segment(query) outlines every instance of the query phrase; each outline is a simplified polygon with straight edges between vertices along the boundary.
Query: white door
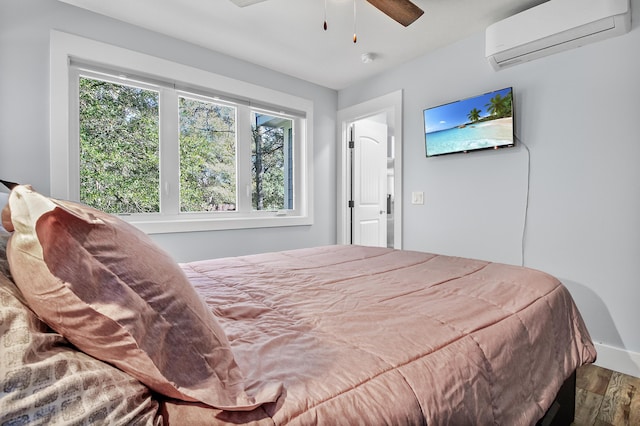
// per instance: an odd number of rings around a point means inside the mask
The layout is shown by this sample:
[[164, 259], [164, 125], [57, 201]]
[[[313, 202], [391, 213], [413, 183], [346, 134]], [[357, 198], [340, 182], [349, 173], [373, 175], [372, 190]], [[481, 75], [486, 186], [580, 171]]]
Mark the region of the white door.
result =
[[353, 208], [351, 208], [352, 244], [382, 247], [387, 247], [387, 125], [382, 123], [370, 120], [362, 120], [353, 124], [352, 131], [354, 145], [350, 148], [352, 171], [351, 181]]

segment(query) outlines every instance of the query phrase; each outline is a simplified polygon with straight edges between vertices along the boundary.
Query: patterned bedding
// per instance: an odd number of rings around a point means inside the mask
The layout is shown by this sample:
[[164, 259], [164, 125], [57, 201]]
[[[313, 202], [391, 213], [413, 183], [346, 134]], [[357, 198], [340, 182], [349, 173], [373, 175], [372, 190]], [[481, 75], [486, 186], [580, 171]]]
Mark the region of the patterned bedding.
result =
[[8, 234], [0, 228], [0, 377], [2, 381], [0, 391], [0, 425], [59, 425], [134, 424], [159, 425], [163, 421], [158, 415], [158, 402], [154, 400], [150, 391], [131, 376], [103, 362], [84, 354], [72, 346], [60, 335], [52, 331], [30, 310], [10, 277], [5, 251]]

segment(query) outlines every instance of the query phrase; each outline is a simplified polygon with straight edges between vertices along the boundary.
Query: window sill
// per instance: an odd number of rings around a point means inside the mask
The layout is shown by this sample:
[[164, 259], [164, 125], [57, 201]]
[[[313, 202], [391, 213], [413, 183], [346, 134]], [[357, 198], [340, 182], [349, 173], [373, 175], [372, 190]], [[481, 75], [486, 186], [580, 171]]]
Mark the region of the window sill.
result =
[[129, 216], [119, 216], [124, 220], [128, 222], [144, 232], [148, 234], [156, 234], [209, 231], [243, 229], [295, 226], [313, 225], [313, 218], [308, 216], [274, 216], [268, 217], [218, 218], [214, 219], [208, 218], [189, 218], [170, 220], [165, 219], [167, 218], [149, 219], [137, 218]]

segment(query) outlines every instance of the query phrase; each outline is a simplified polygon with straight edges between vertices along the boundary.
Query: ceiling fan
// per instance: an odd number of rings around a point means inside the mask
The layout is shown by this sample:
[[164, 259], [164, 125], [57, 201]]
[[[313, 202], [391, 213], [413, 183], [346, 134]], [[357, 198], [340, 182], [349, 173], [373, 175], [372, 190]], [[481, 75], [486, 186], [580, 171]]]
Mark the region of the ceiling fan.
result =
[[[425, 12], [419, 7], [408, 0], [365, 0], [394, 20], [406, 27], [408, 26], [420, 17]], [[248, 6], [257, 3], [262, 2], [267, 0], [230, 0], [235, 4], [240, 7]]]

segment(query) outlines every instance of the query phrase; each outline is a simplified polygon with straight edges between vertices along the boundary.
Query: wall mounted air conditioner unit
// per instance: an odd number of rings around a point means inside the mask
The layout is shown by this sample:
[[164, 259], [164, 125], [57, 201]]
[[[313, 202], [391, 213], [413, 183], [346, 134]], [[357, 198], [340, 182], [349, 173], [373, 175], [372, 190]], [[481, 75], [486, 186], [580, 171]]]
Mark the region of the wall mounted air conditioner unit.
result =
[[486, 56], [495, 70], [538, 58], [596, 41], [626, 33], [631, 29], [631, 17], [629, 0], [551, 0], [493, 24], [486, 29]]

